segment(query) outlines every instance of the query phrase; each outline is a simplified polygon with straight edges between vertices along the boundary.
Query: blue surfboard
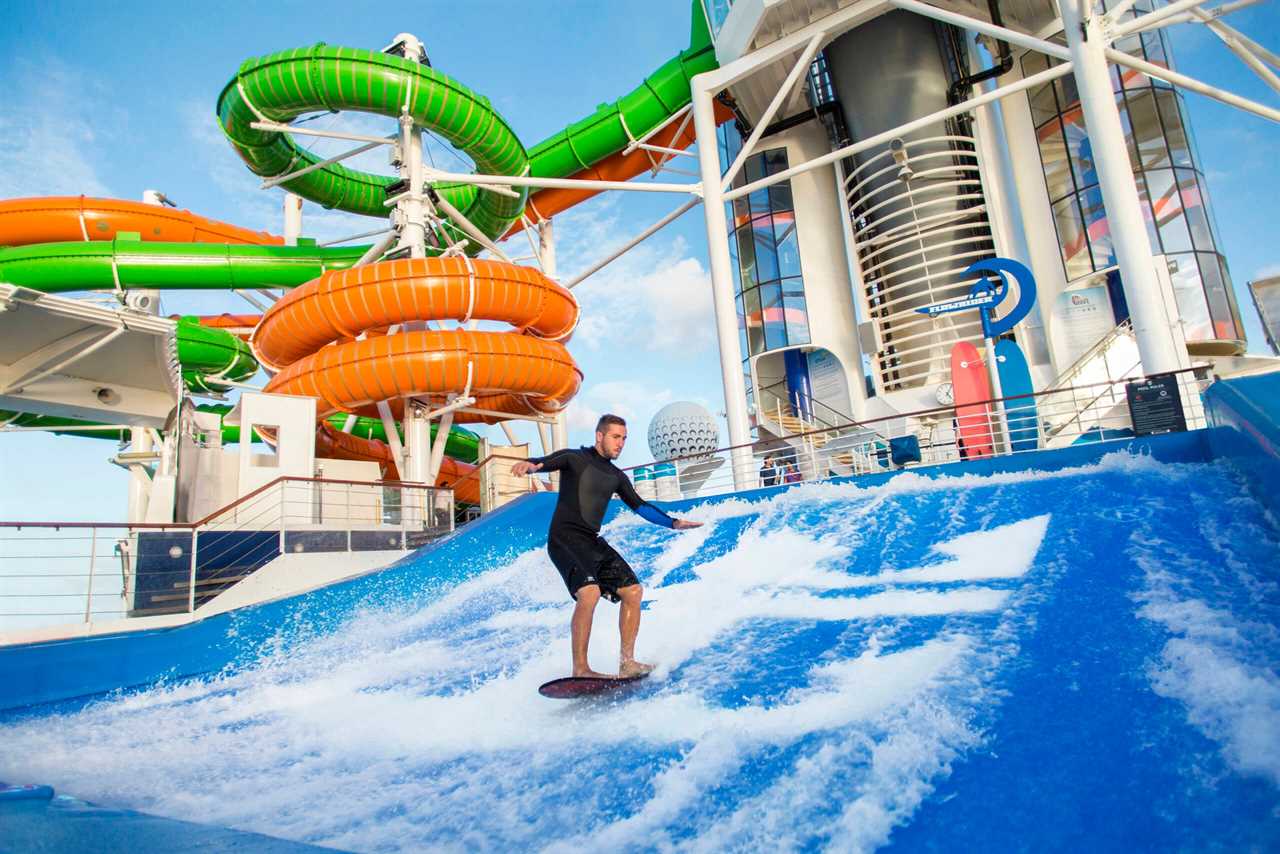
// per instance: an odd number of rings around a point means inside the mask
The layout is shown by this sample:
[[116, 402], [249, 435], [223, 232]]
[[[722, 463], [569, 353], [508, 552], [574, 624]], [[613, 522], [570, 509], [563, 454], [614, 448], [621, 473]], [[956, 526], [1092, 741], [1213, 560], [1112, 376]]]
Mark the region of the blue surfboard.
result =
[[[1033, 392], [1032, 378], [1026, 358], [1016, 342], [1008, 339], [1001, 339], [996, 342], [996, 357], [1002, 393], [1005, 398], [1029, 395]], [[1037, 448], [1039, 437], [1036, 401], [1034, 397], [1024, 397], [1018, 400], [1006, 401], [1005, 406], [1011, 446], [1013, 451], [1033, 450]]]

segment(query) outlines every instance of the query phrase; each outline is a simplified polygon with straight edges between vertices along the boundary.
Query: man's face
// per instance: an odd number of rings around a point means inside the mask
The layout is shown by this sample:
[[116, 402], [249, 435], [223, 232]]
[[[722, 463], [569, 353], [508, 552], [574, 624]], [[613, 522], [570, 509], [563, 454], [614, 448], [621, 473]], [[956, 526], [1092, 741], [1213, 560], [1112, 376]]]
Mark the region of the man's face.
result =
[[627, 436], [627, 431], [625, 426], [610, 423], [605, 431], [596, 433], [596, 446], [599, 453], [607, 459], [612, 460], [619, 458], [625, 444]]

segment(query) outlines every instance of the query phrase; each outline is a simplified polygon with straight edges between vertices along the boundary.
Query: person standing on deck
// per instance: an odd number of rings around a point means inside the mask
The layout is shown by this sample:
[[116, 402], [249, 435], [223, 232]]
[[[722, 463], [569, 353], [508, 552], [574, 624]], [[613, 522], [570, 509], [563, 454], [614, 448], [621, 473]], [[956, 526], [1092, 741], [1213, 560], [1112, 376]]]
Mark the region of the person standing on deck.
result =
[[571, 623], [573, 676], [608, 677], [589, 668], [587, 652], [594, 611], [601, 597], [621, 603], [619, 621], [621, 640], [619, 677], [639, 676], [652, 670], [654, 666], [636, 661], [633, 652], [639, 628], [643, 589], [629, 564], [598, 534], [609, 501], [615, 493], [634, 511], [652, 523], [679, 530], [699, 527], [701, 523], [675, 519], [639, 497], [627, 475], [612, 463], [621, 453], [628, 435], [624, 419], [607, 413], [597, 423], [594, 446], [561, 450], [546, 456], [517, 462], [511, 469], [513, 475], [526, 476], [535, 472], [561, 472], [559, 496], [549, 529], [547, 550], [576, 604]]

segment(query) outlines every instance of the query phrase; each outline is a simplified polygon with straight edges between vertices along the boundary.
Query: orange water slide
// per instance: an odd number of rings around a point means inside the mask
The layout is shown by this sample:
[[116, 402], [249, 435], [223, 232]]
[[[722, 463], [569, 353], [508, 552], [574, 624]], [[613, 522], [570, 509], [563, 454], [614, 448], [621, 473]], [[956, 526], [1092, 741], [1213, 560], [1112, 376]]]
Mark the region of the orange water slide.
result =
[[[533, 268], [497, 261], [454, 258], [399, 259], [327, 273], [289, 292], [270, 308], [250, 339], [258, 360], [278, 371], [264, 391], [316, 397], [321, 420], [338, 411], [378, 418], [377, 403], [387, 400], [395, 417], [401, 417], [406, 396], [437, 405], [445, 403], [449, 394], [469, 389], [476, 401], [471, 408], [486, 412], [457, 412], [455, 421], [492, 423], [507, 415], [515, 417], [550, 414], [563, 409], [577, 392], [583, 376], [564, 345], [578, 322], [579, 308], [571, 293]], [[321, 424], [318, 443], [327, 455], [391, 463], [391, 454], [386, 444], [341, 433]], [[510, 325], [506, 331], [422, 328], [432, 321], [497, 321]], [[477, 483], [473, 477], [460, 484], [459, 501], [479, 500]], [[471, 467], [453, 463], [436, 483], [449, 485]], [[472, 499], [462, 493], [477, 490]], [[376, 334], [391, 328], [394, 334]]]
[[[655, 164], [667, 159], [669, 155], [637, 148], [629, 153], [620, 151], [591, 166], [567, 177], [578, 180], [627, 181], [654, 168]], [[563, 189], [547, 188], [531, 194], [524, 214], [533, 224], [548, 219], [593, 197], [604, 191], [591, 189]], [[696, 138], [692, 120], [686, 121], [687, 115], [676, 115], [646, 142], [652, 145], [683, 150], [692, 145]], [[733, 112], [717, 100], [714, 105], [717, 126], [733, 118]], [[506, 239], [517, 233], [523, 225], [517, 221], [502, 237]]]
[[26, 198], [0, 201], [0, 245], [16, 246], [40, 243], [114, 239], [119, 232], [138, 232], [145, 241], [185, 243], [220, 243], [262, 245], [282, 245], [284, 238], [200, 216], [191, 212], [139, 202], [81, 196]]

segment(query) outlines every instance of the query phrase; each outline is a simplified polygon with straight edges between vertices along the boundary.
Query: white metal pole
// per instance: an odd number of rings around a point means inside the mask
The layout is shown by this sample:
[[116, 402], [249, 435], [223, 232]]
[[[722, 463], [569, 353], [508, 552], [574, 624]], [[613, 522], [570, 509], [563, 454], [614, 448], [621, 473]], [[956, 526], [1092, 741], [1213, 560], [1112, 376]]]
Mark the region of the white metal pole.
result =
[[1098, 15], [1082, 22], [1074, 0], [1060, 0], [1059, 5], [1083, 112], [1125, 294], [1133, 324], [1144, 371], [1149, 374], [1177, 370], [1179, 363], [1168, 317], [1164, 309], [1136, 186], [1106, 61], [1106, 41]]
[[[131, 467], [128, 501], [128, 518], [130, 522], [138, 523], [145, 522], [149, 495], [150, 482]], [[151, 433], [145, 428], [135, 426], [131, 428], [131, 450], [136, 453], [150, 453], [154, 448]]]
[[[450, 410], [445, 412], [438, 425], [436, 441], [430, 451], [430, 461], [428, 469], [420, 482], [434, 484], [443, 460], [445, 447], [454, 417], [454, 411]], [[429, 435], [429, 431], [425, 431]]]
[[296, 246], [302, 231], [302, 198], [292, 193], [285, 193], [283, 209], [284, 217], [284, 240], [286, 246]]
[[417, 404], [407, 401], [404, 419], [405, 437], [408, 452], [405, 476], [406, 480], [419, 483], [431, 482], [431, 463], [430, 420], [426, 418], [423, 408]]
[[556, 249], [554, 236], [553, 219], [545, 219], [538, 223], [537, 228], [539, 239], [538, 253], [540, 265], [545, 275], [551, 278], [555, 278], [557, 274]]
[[423, 194], [422, 148], [422, 136], [410, 115], [406, 114], [401, 116], [403, 163], [401, 167], [401, 175], [409, 180], [409, 192], [396, 203], [404, 219], [397, 248], [409, 247], [412, 258], [425, 258], [426, 221]]
[[86, 598], [85, 623], [91, 623], [92, 609], [93, 586], [95, 571], [96, 549], [97, 527], [91, 528], [91, 548], [88, 577], [88, 585]]
[[386, 440], [392, 452], [393, 462], [397, 479], [406, 480], [404, 469], [405, 464], [402, 444], [400, 440], [394, 419], [386, 401], [378, 401], [376, 404], [384, 429]]
[[706, 227], [713, 302], [719, 346], [730, 445], [735, 447], [731, 459], [735, 488], [741, 490], [751, 487], [752, 466], [750, 429], [746, 408], [746, 394], [738, 331], [734, 283], [728, 248], [728, 231], [724, 199], [720, 184], [721, 179], [713, 99], [715, 93], [703, 87], [699, 76], [694, 78], [692, 103], [703, 194], [703, 209]]

